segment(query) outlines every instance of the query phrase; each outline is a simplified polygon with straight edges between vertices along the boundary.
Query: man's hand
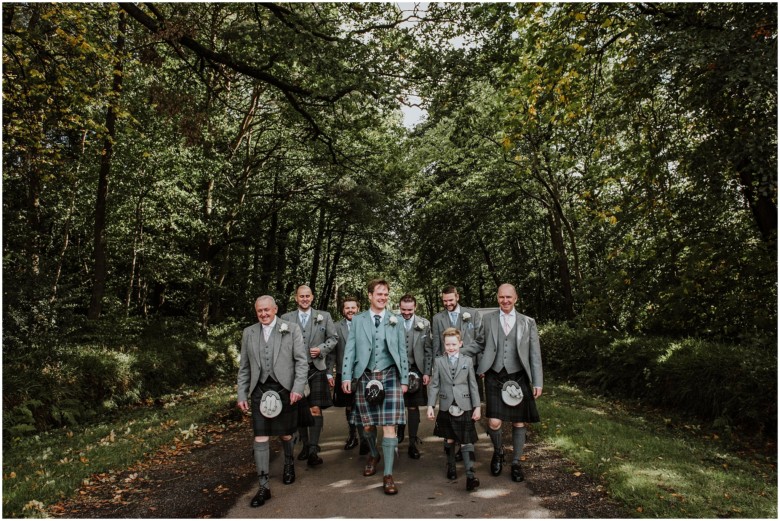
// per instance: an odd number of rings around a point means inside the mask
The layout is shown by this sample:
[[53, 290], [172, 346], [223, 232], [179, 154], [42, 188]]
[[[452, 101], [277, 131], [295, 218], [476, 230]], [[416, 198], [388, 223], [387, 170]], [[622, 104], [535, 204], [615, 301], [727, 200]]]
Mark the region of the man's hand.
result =
[[327, 376], [329, 387], [333, 388], [335, 385], [335, 379], [332, 375], [328, 374], [325, 376]]
[[533, 395], [535, 399], [539, 398], [542, 394], [542, 388], [540, 387], [534, 387], [533, 390]]
[[313, 358], [318, 358], [320, 355], [321, 351], [320, 347], [314, 347], [310, 348], [310, 356]]
[[247, 401], [238, 401], [237, 404], [238, 408], [244, 412], [248, 412], [249, 410], [249, 406]]
[[481, 407], [477, 407], [473, 410], [472, 419], [475, 421], [479, 421], [481, 417]]
[[429, 420], [435, 420], [434, 407], [430, 406], [428, 406], [427, 411], [427, 416]]
[[292, 392], [290, 394], [290, 401], [291, 405], [296, 403], [298, 401], [303, 398], [303, 395], [298, 393]]
[[429, 375], [423, 375], [423, 376], [422, 380], [424, 385], [429, 385], [431, 379]]
[[408, 389], [408, 385], [404, 384], [401, 385], [402, 391], [402, 393], [407, 393]]
[[351, 380], [347, 380], [342, 382], [342, 391], [346, 394], [350, 394], [352, 393], [351, 386]]

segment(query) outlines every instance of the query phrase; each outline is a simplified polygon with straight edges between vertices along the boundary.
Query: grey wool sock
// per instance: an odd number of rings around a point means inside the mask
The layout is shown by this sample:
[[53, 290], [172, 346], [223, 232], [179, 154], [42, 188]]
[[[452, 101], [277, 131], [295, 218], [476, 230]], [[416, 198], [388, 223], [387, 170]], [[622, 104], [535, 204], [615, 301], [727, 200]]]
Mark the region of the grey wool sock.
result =
[[448, 464], [454, 466], [455, 466], [456, 460], [455, 462], [456, 452], [456, 444], [455, 442], [451, 443], [447, 443], [445, 442], [448, 449], [447, 454]]
[[493, 430], [488, 427], [487, 432], [490, 438], [494, 448], [494, 451], [497, 452], [502, 448], [502, 435], [501, 428]]
[[514, 453], [512, 463], [514, 464], [519, 462], [523, 452], [526, 439], [526, 433], [527, 429], [524, 425], [523, 427], [513, 427], [513, 447]]
[[474, 445], [470, 443], [468, 444], [462, 444], [461, 449], [464, 465], [466, 471], [467, 477], [472, 478], [474, 477], [473, 463]]
[[383, 437], [382, 443], [384, 458], [384, 475], [391, 475], [393, 471], [393, 467], [395, 454], [395, 450], [398, 444], [398, 440], [397, 437]]
[[294, 463], [293, 453], [294, 447], [294, 442], [292, 438], [288, 440], [282, 440], [282, 445], [284, 453], [284, 463], [287, 465]]
[[257, 472], [261, 479], [261, 485], [265, 485], [262, 480], [265, 475], [266, 483], [270, 465], [270, 447], [268, 441], [260, 442], [255, 441], [253, 445], [253, 450], [256, 467]]
[[318, 450], [318, 445], [320, 436], [323, 429], [324, 422], [324, 418], [321, 416], [314, 416], [314, 425], [309, 428], [311, 434], [310, 441], [310, 451], [317, 452]]

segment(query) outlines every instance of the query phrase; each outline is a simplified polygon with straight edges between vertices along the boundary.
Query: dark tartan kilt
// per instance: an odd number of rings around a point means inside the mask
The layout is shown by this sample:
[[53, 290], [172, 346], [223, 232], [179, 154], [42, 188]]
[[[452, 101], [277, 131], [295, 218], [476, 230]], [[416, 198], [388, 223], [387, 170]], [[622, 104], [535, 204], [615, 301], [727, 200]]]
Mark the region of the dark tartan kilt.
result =
[[315, 425], [314, 417], [311, 412], [309, 403], [307, 397], [303, 397], [298, 403], [299, 404], [298, 411], [298, 427], [307, 427]]
[[342, 377], [340, 373], [335, 376], [335, 384], [333, 396], [333, 405], [336, 407], [352, 407], [354, 404], [354, 393], [348, 394], [344, 393], [341, 387], [342, 381]]
[[308, 397], [309, 406], [317, 406], [321, 409], [330, 408], [333, 404], [330, 388], [325, 371], [322, 371], [311, 365], [308, 374], [308, 381], [310, 388], [310, 393]]
[[453, 439], [461, 444], [474, 443], [478, 442], [478, 437], [474, 421], [471, 417], [472, 411], [464, 411], [463, 414], [457, 417], [453, 416], [446, 410], [440, 410], [436, 418], [433, 434], [446, 439]]
[[[258, 382], [251, 396], [251, 407], [254, 436], [279, 436], [290, 435], [296, 432], [298, 425], [299, 401], [292, 405], [290, 403], [290, 392], [279, 383], [269, 379], [264, 383]], [[283, 404], [282, 411], [277, 417], [269, 419], [262, 415], [260, 411], [260, 403], [263, 393], [269, 390], [275, 391], [279, 394]]]
[[[406, 407], [427, 406], [427, 386], [423, 385], [421, 380], [420, 388], [414, 393], [410, 393], [408, 392], [403, 394], [404, 403]], [[418, 374], [422, 374], [422, 372], [418, 370], [416, 366], [412, 366], [409, 372], [414, 371], [418, 373]]]
[[[368, 425], [379, 426], [406, 424], [406, 417], [402, 390], [397, 368], [394, 365], [389, 368], [378, 372], [363, 373], [358, 380], [356, 388], [352, 391], [356, 394], [355, 401], [359, 415], [359, 420], [364, 426]], [[382, 382], [385, 392], [385, 397], [382, 403], [377, 405], [368, 405], [365, 396], [365, 390], [367, 383], [372, 379], [376, 379]]]
[[[499, 374], [489, 369], [485, 375], [485, 394], [486, 408], [484, 417], [513, 422], [536, 423], [540, 421], [539, 415], [528, 377], [524, 370], [509, 375], [504, 368]], [[502, 385], [509, 380], [515, 380], [520, 386], [523, 393], [523, 400], [516, 406], [512, 407], [503, 402], [501, 395]]]

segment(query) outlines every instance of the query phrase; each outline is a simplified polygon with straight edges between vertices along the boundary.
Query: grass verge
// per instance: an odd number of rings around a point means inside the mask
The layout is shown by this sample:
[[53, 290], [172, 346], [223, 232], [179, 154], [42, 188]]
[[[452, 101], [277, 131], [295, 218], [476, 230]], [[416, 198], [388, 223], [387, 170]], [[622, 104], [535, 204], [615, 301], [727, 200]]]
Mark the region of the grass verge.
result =
[[535, 429], [543, 440], [558, 449], [583, 470], [603, 479], [611, 496], [624, 504], [639, 517], [678, 518], [777, 518], [777, 486], [776, 455], [768, 456], [749, 452], [737, 453], [715, 435], [702, 433], [694, 428], [689, 431], [668, 429], [662, 418], [656, 419], [625, 410], [614, 403], [586, 394], [574, 387], [546, 382], [545, 393], [537, 403], [542, 421]]
[[234, 385], [220, 385], [168, 395], [162, 398], [162, 405], [122, 410], [102, 423], [71, 429], [60, 429], [29, 437], [6, 440], [3, 455], [3, 517], [44, 517], [48, 506], [66, 497], [72, 496], [91, 475], [125, 469], [149, 454], [170, 443], [193, 436], [196, 428], [215, 416], [217, 412], [233, 406], [235, 398]]

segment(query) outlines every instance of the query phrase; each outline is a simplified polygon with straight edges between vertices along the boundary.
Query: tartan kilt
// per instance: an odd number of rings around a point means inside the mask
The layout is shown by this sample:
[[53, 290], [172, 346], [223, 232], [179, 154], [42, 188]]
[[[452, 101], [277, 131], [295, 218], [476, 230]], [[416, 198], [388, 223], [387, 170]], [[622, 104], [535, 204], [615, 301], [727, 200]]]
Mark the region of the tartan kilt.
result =
[[325, 371], [318, 370], [315, 366], [310, 365], [308, 375], [308, 382], [310, 389], [310, 395], [307, 397], [309, 406], [317, 406], [323, 409], [329, 408], [333, 405], [330, 388]]
[[[423, 385], [421, 378], [420, 383], [420, 387], [417, 392], [413, 393], [407, 392], [403, 394], [403, 396], [405, 407], [410, 407], [427, 406], [427, 386]], [[413, 371], [421, 375], [424, 373], [418, 369], [416, 365], [412, 365], [409, 372]]]
[[342, 381], [342, 377], [340, 373], [335, 375], [335, 386], [333, 392], [333, 405], [336, 407], [353, 407], [355, 399], [353, 394], [355, 393], [345, 394], [341, 388]]
[[461, 444], [474, 443], [478, 442], [478, 436], [475, 425], [475, 421], [471, 418], [472, 410], [464, 411], [463, 414], [457, 417], [453, 416], [446, 410], [440, 410], [437, 415], [434, 428], [433, 435], [448, 439], [453, 439]]
[[299, 406], [298, 409], [298, 427], [307, 427], [315, 425], [314, 417], [311, 412], [309, 403], [307, 397], [303, 397], [297, 402]]
[[[499, 373], [489, 369], [486, 373], [484, 381], [485, 385], [486, 410], [484, 416], [488, 418], [499, 419], [503, 421], [531, 423], [538, 423], [540, 419], [529, 380], [524, 370], [511, 374], [507, 373], [505, 368]], [[523, 400], [516, 406], [512, 407], [503, 402], [501, 395], [502, 385], [509, 380], [515, 380], [520, 386], [523, 393]]]
[[[378, 372], [364, 372], [358, 380], [355, 391], [356, 395], [355, 400], [360, 422], [365, 426], [380, 426], [406, 424], [406, 416], [400, 380], [396, 365]], [[385, 397], [383, 403], [376, 405], [369, 405], [365, 397], [365, 389], [368, 382], [374, 378], [382, 382], [385, 392]]]
[[[299, 401], [292, 405], [290, 403], [290, 391], [284, 388], [280, 383], [273, 381], [269, 378], [265, 383], [258, 382], [251, 396], [251, 404], [253, 431], [255, 436], [282, 436], [294, 434], [298, 427]], [[280, 396], [283, 405], [281, 413], [277, 417], [269, 419], [262, 415], [260, 411], [260, 403], [263, 393], [268, 390], [272, 390], [277, 392]]]

